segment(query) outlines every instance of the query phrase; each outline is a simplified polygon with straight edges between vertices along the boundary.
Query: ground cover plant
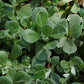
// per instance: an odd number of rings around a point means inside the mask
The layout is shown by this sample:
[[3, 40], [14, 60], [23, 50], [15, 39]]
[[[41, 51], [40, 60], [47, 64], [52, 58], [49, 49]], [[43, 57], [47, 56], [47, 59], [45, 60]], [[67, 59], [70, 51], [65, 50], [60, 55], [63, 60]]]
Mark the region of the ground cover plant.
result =
[[84, 0], [0, 0], [0, 84], [84, 84]]

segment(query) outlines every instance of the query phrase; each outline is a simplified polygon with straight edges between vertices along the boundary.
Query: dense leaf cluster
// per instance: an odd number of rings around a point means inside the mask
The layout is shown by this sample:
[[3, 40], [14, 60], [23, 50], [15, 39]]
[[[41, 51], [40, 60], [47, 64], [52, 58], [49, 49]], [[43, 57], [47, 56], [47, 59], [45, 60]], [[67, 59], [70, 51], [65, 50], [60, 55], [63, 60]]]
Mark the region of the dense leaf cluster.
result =
[[81, 0], [30, 0], [0, 0], [0, 84], [84, 84], [84, 57], [83, 59], [84, 53], [84, 25], [84, 2]]

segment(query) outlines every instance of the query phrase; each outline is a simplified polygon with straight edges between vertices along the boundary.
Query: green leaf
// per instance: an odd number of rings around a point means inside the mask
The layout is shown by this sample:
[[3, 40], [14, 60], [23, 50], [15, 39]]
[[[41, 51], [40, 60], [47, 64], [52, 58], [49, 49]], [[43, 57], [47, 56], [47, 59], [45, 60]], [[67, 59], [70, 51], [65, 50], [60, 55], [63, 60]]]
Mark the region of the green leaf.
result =
[[53, 83], [54, 84], [62, 84], [60, 82], [60, 78], [58, 74], [54, 73], [52, 73], [51, 76], [51, 80]]
[[22, 51], [21, 47], [17, 44], [13, 45], [13, 47], [11, 53], [11, 59], [13, 59], [13, 60], [19, 57], [20, 55], [21, 57]]
[[77, 56], [76, 56], [71, 59], [71, 63], [75, 66], [79, 67], [77, 68], [82, 68], [83, 62], [81, 58]]
[[5, 76], [1, 76], [0, 79], [0, 84], [13, 84], [12, 80]]
[[33, 10], [32, 14], [32, 18], [36, 23], [39, 27], [41, 27], [46, 24], [48, 18], [48, 14], [46, 9], [42, 7], [37, 7]]
[[57, 46], [58, 41], [56, 40], [49, 42], [45, 45], [44, 46], [43, 48], [48, 50], [53, 49]]
[[19, 23], [16, 21], [7, 21], [5, 25], [5, 28], [10, 31], [11, 34], [13, 34], [17, 32], [18, 32], [19, 27]]
[[30, 77], [26, 72], [22, 71], [18, 71], [15, 75], [14, 79], [14, 83], [17, 84], [21, 84], [21, 83], [25, 84], [26, 81], [30, 81]]
[[6, 35], [4, 30], [1, 30], [0, 33], [0, 39], [4, 38]]
[[63, 37], [59, 39], [57, 46], [59, 48], [64, 46], [67, 40], [67, 37]]
[[74, 75], [76, 75], [76, 71], [74, 66], [71, 66], [71, 73]]
[[33, 57], [32, 62], [32, 66], [39, 65], [39, 64], [45, 66], [46, 62], [47, 61], [40, 61], [35, 58], [37, 57]]
[[2, 0], [0, 0], [0, 11], [1, 9], [4, 5], [4, 1], [3, 3]]
[[40, 38], [39, 34], [33, 30], [31, 29], [28, 29], [24, 30], [23, 34], [23, 38], [26, 42], [31, 43], [33, 43], [39, 40]]
[[72, 40], [68, 40], [64, 46], [63, 49], [64, 52], [68, 54], [72, 54], [76, 52], [77, 51], [77, 47], [76, 46]]
[[51, 35], [53, 31], [52, 29], [49, 25], [45, 25], [41, 27], [41, 32], [46, 36], [50, 36]]
[[4, 67], [0, 70], [2, 70], [2, 74], [5, 75], [8, 71], [8, 67]]
[[75, 14], [70, 14], [67, 18], [67, 19], [69, 22], [69, 28], [72, 28], [74, 24], [75, 25], [80, 24], [82, 21], [81, 17], [79, 15]]
[[47, 70], [46, 69], [43, 65], [39, 64], [38, 64], [34, 66], [33, 69], [35, 71], [45, 70], [43, 71]]
[[53, 82], [49, 79], [48, 78], [43, 80], [42, 80], [41, 84], [53, 84]]
[[42, 71], [37, 71], [34, 73], [34, 77], [37, 79], [41, 79], [45, 78], [45, 72], [41, 70]]
[[73, 1], [71, 0], [61, 0], [61, 3], [67, 3]]
[[70, 71], [69, 61], [68, 63], [66, 60], [62, 60], [60, 63], [61, 66], [66, 74], [67, 73]]
[[37, 52], [35, 56], [37, 60], [42, 61], [46, 61], [47, 59], [47, 58], [51, 56], [51, 52], [47, 50], [43, 49], [41, 49], [41, 50]]
[[48, 17], [48, 15], [47, 14], [43, 12], [39, 12], [38, 14], [37, 12], [36, 19], [35, 20], [37, 25], [40, 27], [41, 27], [46, 24]]
[[12, 80], [13, 80], [16, 73], [16, 71], [12, 69], [10, 70], [9, 70], [7, 74], [5, 75]]
[[16, 13], [19, 18], [21, 18], [25, 16], [29, 16], [27, 17], [31, 16], [31, 13], [32, 9], [30, 5], [31, 4], [27, 4], [23, 6], [21, 6], [21, 8], [16, 10]]
[[30, 28], [29, 27], [29, 17], [27, 16], [25, 16], [21, 18], [20, 22], [22, 26]]
[[57, 7], [55, 6], [49, 6], [48, 10], [49, 16], [52, 16], [53, 14], [58, 12], [59, 11]]
[[74, 4], [71, 9], [71, 12], [74, 13], [78, 13], [80, 9], [80, 8], [77, 3], [74, 3]]
[[64, 36], [66, 32], [67, 26], [68, 25], [65, 19], [61, 19], [59, 23], [55, 25], [52, 37], [55, 38], [60, 38]]
[[64, 71], [60, 64], [58, 64], [56, 68], [59, 73], [64, 73]]
[[60, 20], [61, 16], [57, 13], [55, 13], [52, 17], [48, 18], [47, 23], [53, 30], [55, 26]]
[[84, 8], [81, 8], [79, 12], [80, 16], [84, 19]]
[[28, 43], [23, 39], [23, 35], [21, 35], [20, 38], [21, 43], [26, 46], [28, 46]]
[[4, 51], [0, 51], [0, 65], [3, 65], [7, 63], [8, 56], [6, 52]]
[[72, 38], [77, 38], [81, 35], [82, 31], [82, 29], [80, 25], [81, 24], [75, 24], [69, 29], [69, 33]]
[[54, 56], [53, 58], [52, 56], [51, 63], [54, 67], [55, 66], [59, 63], [59, 56]]

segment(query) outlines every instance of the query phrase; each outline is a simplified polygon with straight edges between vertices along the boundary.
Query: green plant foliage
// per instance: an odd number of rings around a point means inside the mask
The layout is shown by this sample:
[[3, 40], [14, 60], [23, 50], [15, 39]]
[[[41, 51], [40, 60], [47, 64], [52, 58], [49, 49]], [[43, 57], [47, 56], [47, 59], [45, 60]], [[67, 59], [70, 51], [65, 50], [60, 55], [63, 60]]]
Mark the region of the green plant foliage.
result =
[[0, 84], [84, 84], [84, 34], [84, 2], [81, 0], [0, 0]]
[[8, 57], [7, 53], [4, 51], [0, 51], [0, 65], [2, 65], [6, 64]]
[[5, 31], [1, 30], [0, 33], [0, 39], [5, 38], [6, 34], [5, 35]]
[[19, 57], [20, 55], [21, 57], [22, 52], [21, 47], [17, 44], [13, 45], [13, 47], [11, 53], [11, 59], [15, 59]]
[[41, 32], [46, 36], [50, 36], [52, 34], [53, 30], [49, 25], [44, 25], [43, 27], [42, 25]]
[[14, 79], [14, 83], [17, 84], [18, 83], [19, 84], [23, 83], [24, 84], [29, 81], [31, 82], [30, 79], [29, 75], [25, 72], [21, 71], [20, 71], [16, 73]]
[[[16, 13], [19, 18], [21, 18], [25, 16], [30, 16], [31, 14], [32, 7], [31, 9], [30, 4], [28, 4], [21, 7], [21, 8], [16, 10]], [[26, 10], [27, 9], [29, 10]]]
[[71, 12], [76, 13], [78, 13], [80, 9], [80, 7], [75, 3], [72, 7]]
[[0, 84], [13, 84], [12, 80], [7, 77], [3, 76], [1, 77], [0, 78]]
[[51, 52], [47, 50], [43, 49], [42, 49], [35, 54], [37, 55], [35, 55], [37, 60], [42, 61], [46, 61], [48, 57], [52, 56], [51, 55]]
[[33, 43], [39, 40], [40, 38], [39, 34], [33, 30], [29, 29], [25, 29], [27, 30], [24, 30], [23, 34], [23, 38], [26, 42], [31, 43]]
[[55, 66], [59, 63], [59, 56], [54, 56], [51, 60], [51, 64]]
[[63, 48], [63, 51], [68, 54], [72, 54], [76, 52], [77, 51], [77, 47], [76, 46], [72, 40], [70, 40], [66, 42]]
[[46, 45], [45, 44], [43, 48], [46, 49], [50, 50], [48, 49], [54, 49], [57, 45], [58, 42], [55, 40], [56, 41], [48, 42]]
[[9, 30], [10, 33], [13, 34], [17, 32], [18, 32], [19, 27], [19, 23], [16, 21], [9, 21], [5, 24], [5, 28], [8, 30]]

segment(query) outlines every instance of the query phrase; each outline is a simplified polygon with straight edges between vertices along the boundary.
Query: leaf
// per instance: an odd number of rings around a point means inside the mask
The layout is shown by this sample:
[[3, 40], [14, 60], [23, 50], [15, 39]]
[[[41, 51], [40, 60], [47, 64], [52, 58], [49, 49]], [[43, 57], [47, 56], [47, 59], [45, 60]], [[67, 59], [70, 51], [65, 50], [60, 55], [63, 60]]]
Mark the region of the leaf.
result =
[[53, 49], [57, 46], [58, 41], [56, 40], [49, 42], [45, 45], [44, 46], [43, 48], [48, 50]]
[[60, 82], [60, 78], [58, 74], [54, 73], [52, 73], [51, 76], [51, 80], [53, 83], [54, 84], [62, 84]]
[[8, 71], [8, 67], [3, 67], [1, 70], [3, 75], [5, 75]]
[[74, 38], [78, 38], [80, 35], [82, 31], [81, 25], [80, 24], [82, 21], [81, 17], [77, 15], [72, 14], [70, 15], [69, 15], [67, 19], [68, 19], [69, 23], [69, 30], [68, 30], [71, 37]]
[[11, 59], [13, 59], [13, 60], [19, 57], [20, 55], [21, 57], [22, 51], [21, 47], [17, 44], [13, 45], [13, 47], [11, 53]]
[[48, 17], [48, 15], [47, 14], [43, 12], [39, 12], [38, 14], [37, 12], [36, 19], [35, 20], [37, 25], [40, 27], [41, 27], [46, 24]]
[[56, 24], [54, 28], [52, 37], [55, 38], [60, 38], [64, 36], [66, 32], [67, 25], [67, 21], [66, 23], [64, 19], [60, 20], [61, 21], [57, 24]]
[[25, 16], [29, 16], [27, 17], [31, 16], [32, 7], [31, 9], [30, 4], [25, 4], [27, 5], [21, 6], [21, 8], [16, 10], [16, 13], [19, 18], [21, 18]]
[[80, 9], [80, 7], [76, 4], [78, 3], [74, 3], [74, 4], [71, 9], [71, 12], [74, 13], [78, 13]]
[[69, 33], [72, 38], [77, 38], [81, 35], [82, 31], [82, 29], [80, 25], [79, 24], [75, 24], [69, 29]]
[[46, 36], [50, 36], [51, 35], [53, 31], [52, 29], [49, 25], [45, 25], [41, 27], [41, 32]]
[[36, 65], [41, 65], [45, 66], [46, 62], [47, 61], [40, 61], [35, 58], [37, 57], [33, 57], [32, 62], [32, 67]]
[[53, 16], [53, 14], [58, 12], [59, 11], [57, 7], [55, 6], [49, 6], [48, 10], [49, 16]]
[[60, 64], [58, 64], [56, 68], [59, 73], [64, 73], [64, 71]]
[[54, 15], [49, 18], [48, 17], [47, 23], [53, 30], [55, 26], [60, 20], [61, 16], [57, 13], [54, 14]]
[[38, 64], [34, 66], [33, 69], [35, 71], [45, 70], [43, 71], [47, 70], [46, 69], [43, 65], [39, 64]]
[[69, 66], [69, 62], [65, 61], [67, 60], [62, 60], [60, 63], [62, 67], [63, 68], [67, 68], [65, 67]]
[[53, 58], [52, 56], [51, 63], [54, 67], [55, 66], [59, 63], [59, 56], [54, 56]]
[[42, 71], [36, 71], [34, 74], [35, 78], [37, 79], [41, 79], [45, 78], [45, 72], [41, 70]]
[[7, 74], [5, 75], [12, 80], [13, 80], [16, 73], [16, 71], [12, 69], [13, 70], [9, 70]]
[[63, 37], [59, 39], [57, 46], [59, 48], [64, 46], [67, 40], [67, 37]]
[[63, 49], [64, 52], [68, 54], [72, 54], [76, 52], [77, 51], [77, 47], [76, 46], [72, 40], [68, 40], [64, 46]]
[[13, 84], [12, 80], [5, 76], [1, 76], [0, 79], [0, 84]]
[[0, 11], [1, 9], [4, 5], [4, 1], [3, 3], [2, 0], [0, 0]]
[[74, 66], [71, 66], [71, 73], [74, 75], [76, 75], [76, 71]]
[[37, 52], [35, 56], [37, 60], [42, 61], [46, 61], [47, 59], [47, 58], [51, 56], [51, 52], [47, 50], [43, 49], [41, 49], [41, 50]]
[[31, 43], [33, 43], [39, 40], [40, 38], [39, 34], [33, 30], [31, 29], [28, 29], [24, 30], [23, 34], [23, 38], [26, 42]]
[[83, 62], [81, 58], [77, 56], [76, 56], [71, 59], [71, 63], [79, 68], [83, 68], [81, 67], [83, 64]]
[[84, 29], [84, 20], [83, 18], [82, 28]]
[[7, 63], [8, 56], [6, 52], [4, 51], [0, 51], [0, 65], [3, 65]]
[[84, 19], [84, 8], [81, 8], [79, 12], [80, 16]]
[[48, 18], [48, 14], [46, 9], [42, 7], [37, 7], [33, 10], [32, 14], [32, 18], [36, 23], [39, 27], [41, 27], [46, 24]]
[[75, 14], [70, 14], [67, 18], [67, 19], [69, 22], [69, 28], [72, 28], [74, 24], [75, 25], [80, 24], [82, 21], [81, 17], [79, 15]]
[[21, 43], [26, 46], [28, 46], [28, 43], [23, 39], [23, 35], [21, 35], [20, 38]]
[[10, 31], [11, 34], [13, 34], [17, 32], [18, 32], [19, 27], [19, 23], [16, 21], [7, 21], [5, 25], [5, 28]]
[[67, 3], [73, 1], [71, 0], [61, 0], [61, 3]]
[[30, 81], [30, 77], [26, 72], [22, 71], [18, 71], [15, 75], [14, 79], [14, 83], [16, 83], [17, 84], [17, 83], [21, 84], [21, 83], [25, 84], [26, 81]]
[[4, 30], [1, 30], [0, 33], [0, 39], [5, 38], [6, 35]]
[[65, 73], [69, 73], [70, 69], [71, 69], [69, 65], [69, 62], [65, 61], [67, 60], [62, 60], [60, 63], [60, 64], [63, 69]]
[[47, 79], [42, 80], [41, 84], [53, 84], [51, 80], [47, 78]]
[[29, 28], [29, 24], [30, 26], [29, 21], [29, 17], [27, 16], [25, 16], [21, 18], [20, 22], [22, 26]]

